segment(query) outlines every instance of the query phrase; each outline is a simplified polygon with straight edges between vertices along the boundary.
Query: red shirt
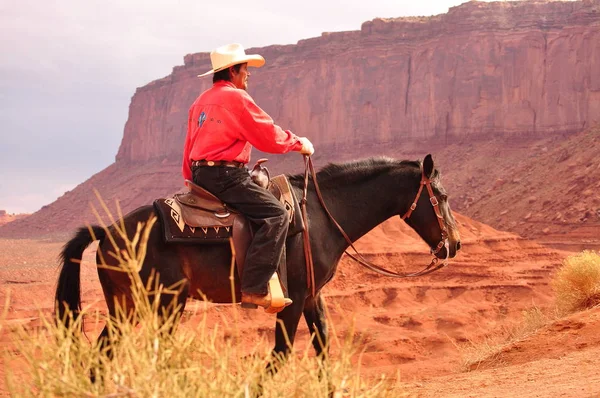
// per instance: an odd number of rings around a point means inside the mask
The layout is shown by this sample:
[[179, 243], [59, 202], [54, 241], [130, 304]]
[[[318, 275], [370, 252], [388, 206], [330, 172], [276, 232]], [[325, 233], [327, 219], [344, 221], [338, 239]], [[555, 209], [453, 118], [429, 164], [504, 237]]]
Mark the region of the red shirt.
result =
[[226, 81], [218, 81], [213, 86], [198, 97], [189, 110], [188, 126], [183, 155], [182, 175], [186, 179], [192, 180], [191, 165], [191, 160], [214, 160], [235, 161], [245, 163], [249, 163], [252, 146], [264, 152], [281, 154], [293, 151], [299, 151], [302, 145], [297, 136], [291, 132], [275, 125], [271, 117], [258, 106], [246, 91], [235, 87], [233, 83]]

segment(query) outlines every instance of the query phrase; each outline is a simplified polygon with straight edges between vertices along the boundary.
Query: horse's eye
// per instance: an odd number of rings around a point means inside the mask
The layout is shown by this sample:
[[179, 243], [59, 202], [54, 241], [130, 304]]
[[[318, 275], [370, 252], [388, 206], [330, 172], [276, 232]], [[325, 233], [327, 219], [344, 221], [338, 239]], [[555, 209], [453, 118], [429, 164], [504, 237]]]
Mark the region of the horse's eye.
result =
[[440, 195], [440, 200], [442, 201], [446, 201], [448, 200], [448, 196], [444, 194]]

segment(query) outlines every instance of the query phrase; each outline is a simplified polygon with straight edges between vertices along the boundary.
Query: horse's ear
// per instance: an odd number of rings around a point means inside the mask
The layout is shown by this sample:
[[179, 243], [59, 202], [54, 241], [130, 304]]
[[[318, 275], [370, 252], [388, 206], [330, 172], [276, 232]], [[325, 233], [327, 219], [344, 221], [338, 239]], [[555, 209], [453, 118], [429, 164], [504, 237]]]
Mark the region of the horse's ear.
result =
[[433, 159], [431, 154], [427, 154], [423, 162], [423, 170], [424, 174], [427, 178], [431, 178], [434, 170], [434, 164]]

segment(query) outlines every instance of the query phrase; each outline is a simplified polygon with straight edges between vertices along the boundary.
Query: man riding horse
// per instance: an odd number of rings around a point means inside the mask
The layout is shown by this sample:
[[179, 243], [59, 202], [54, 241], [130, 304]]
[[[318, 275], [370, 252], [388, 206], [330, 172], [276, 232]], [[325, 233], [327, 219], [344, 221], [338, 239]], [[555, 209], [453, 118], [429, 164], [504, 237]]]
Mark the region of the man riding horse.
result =
[[283, 253], [289, 222], [286, 209], [272, 194], [252, 181], [247, 168], [253, 146], [264, 152], [280, 154], [296, 151], [310, 156], [315, 152], [312, 144], [306, 137], [299, 137], [275, 124], [270, 116], [258, 106], [247, 92], [249, 72], [248, 67], [262, 67], [265, 63], [264, 57], [256, 54], [246, 54], [241, 44], [230, 44], [218, 48], [210, 53], [212, 69], [198, 77], [213, 74], [213, 86], [198, 97], [189, 110], [187, 134], [184, 147], [182, 171], [184, 179], [193, 181], [248, 218], [255, 226], [254, 236], [247, 253], [241, 281], [242, 304], [257, 305], [276, 313], [291, 304], [292, 300], [286, 298], [283, 307], [272, 308], [268, 282], [276, 270]]

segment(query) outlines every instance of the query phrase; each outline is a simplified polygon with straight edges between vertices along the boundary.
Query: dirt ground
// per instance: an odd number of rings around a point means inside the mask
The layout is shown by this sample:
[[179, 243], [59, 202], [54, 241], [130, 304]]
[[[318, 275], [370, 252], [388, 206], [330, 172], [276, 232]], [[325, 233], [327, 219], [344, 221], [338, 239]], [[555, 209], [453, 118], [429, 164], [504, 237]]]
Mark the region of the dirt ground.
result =
[[[344, 257], [335, 277], [325, 290], [329, 313], [336, 335], [343, 336], [354, 327], [357, 339], [363, 351], [361, 369], [366, 376], [377, 377], [382, 374], [394, 379], [398, 374], [408, 396], [439, 397], [585, 397], [600, 396], [600, 378], [597, 367], [600, 350], [600, 309], [592, 309], [555, 322], [516, 343], [505, 346], [501, 352], [467, 372], [465, 365], [467, 347], [498, 335], [520, 321], [524, 310], [551, 305], [553, 298], [549, 283], [552, 273], [571, 252], [551, 248], [507, 232], [501, 232], [457, 213], [463, 248], [449, 266], [431, 275], [413, 279], [395, 279], [378, 276]], [[36, 326], [41, 312], [50, 314], [58, 274], [57, 257], [64, 242], [48, 240], [22, 240], [0, 239], [0, 303], [10, 302], [0, 341], [6, 345], [12, 325]], [[386, 222], [361, 239], [357, 246], [368, 258], [381, 265], [398, 270], [416, 270], [429, 262], [428, 248], [406, 225], [397, 218]], [[273, 342], [274, 317], [258, 311], [240, 311], [240, 327], [249, 343], [262, 336]], [[82, 266], [82, 296], [85, 306], [92, 303], [102, 309], [102, 295], [93, 262], [93, 251], [87, 251]], [[202, 312], [207, 310], [210, 324], [224, 323], [233, 307], [190, 302], [186, 309], [188, 315], [182, 327], [192, 327]], [[308, 344], [309, 334], [302, 321], [294, 348], [301, 351]], [[4, 379], [7, 370], [3, 361], [0, 368], [0, 394], [7, 395]], [[586, 239], [576, 236], [578, 244], [569, 246], [580, 248]], [[90, 326], [91, 337], [98, 331]]]

